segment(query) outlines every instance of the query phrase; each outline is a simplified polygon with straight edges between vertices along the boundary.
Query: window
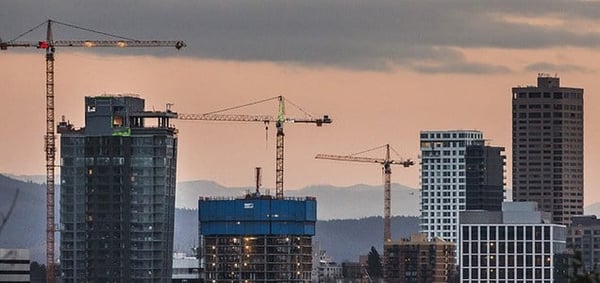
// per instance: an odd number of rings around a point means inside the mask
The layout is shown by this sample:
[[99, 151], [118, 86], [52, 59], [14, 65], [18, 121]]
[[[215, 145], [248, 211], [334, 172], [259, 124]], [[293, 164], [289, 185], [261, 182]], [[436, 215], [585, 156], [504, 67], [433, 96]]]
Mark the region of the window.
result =
[[112, 126], [115, 127], [123, 127], [124, 124], [123, 117], [124, 116], [116, 115], [112, 117], [114, 118], [113, 119]]

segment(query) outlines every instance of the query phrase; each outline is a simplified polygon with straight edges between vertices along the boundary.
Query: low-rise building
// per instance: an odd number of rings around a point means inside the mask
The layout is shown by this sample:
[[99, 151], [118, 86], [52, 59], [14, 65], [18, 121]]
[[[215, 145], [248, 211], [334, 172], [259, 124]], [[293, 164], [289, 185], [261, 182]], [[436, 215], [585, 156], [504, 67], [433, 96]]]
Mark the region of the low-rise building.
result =
[[319, 250], [316, 255], [313, 255], [313, 267], [312, 282], [335, 282], [343, 278], [342, 266], [334, 261], [331, 256], [327, 255], [326, 250]]
[[535, 202], [503, 202], [502, 211], [469, 211], [461, 212], [460, 217], [459, 249], [460, 281], [465, 283], [476, 282], [531, 282], [550, 283], [555, 282], [555, 264], [557, 260], [557, 255], [564, 253], [566, 249], [566, 226], [551, 223], [551, 214], [539, 211]]
[[410, 238], [385, 243], [384, 246], [387, 252], [388, 256], [384, 269], [386, 273], [386, 277], [391, 282], [416, 282], [443, 283], [450, 282], [455, 276], [455, 252], [456, 248], [454, 243], [437, 237], [428, 240], [427, 234], [414, 234]]
[[30, 251], [27, 249], [10, 249], [0, 248], [0, 282], [30, 282]]
[[184, 253], [173, 253], [173, 264], [172, 283], [200, 283], [199, 260], [194, 256], [189, 256]]
[[344, 282], [360, 282], [363, 277], [363, 273], [362, 269], [365, 268], [358, 262], [344, 262], [341, 264], [342, 268], [342, 275], [344, 279]]
[[569, 226], [567, 236], [567, 247], [574, 252], [579, 252], [581, 256], [582, 272], [600, 272], [600, 220], [594, 215], [587, 215], [585, 216], [572, 216], [572, 224]]

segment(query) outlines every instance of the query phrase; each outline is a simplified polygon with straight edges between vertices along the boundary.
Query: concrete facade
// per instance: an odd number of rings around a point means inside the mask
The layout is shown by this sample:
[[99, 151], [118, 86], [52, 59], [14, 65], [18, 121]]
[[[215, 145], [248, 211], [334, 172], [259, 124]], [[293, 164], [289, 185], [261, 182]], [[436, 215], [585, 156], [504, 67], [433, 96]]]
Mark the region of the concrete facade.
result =
[[573, 216], [583, 214], [583, 133], [583, 88], [561, 87], [559, 78], [541, 74], [537, 77], [537, 86], [516, 87], [512, 88], [512, 135], [513, 157], [513, 201], [537, 201], [541, 210], [551, 212], [553, 223], [569, 225]]
[[388, 260], [384, 269], [387, 274], [385, 277], [391, 282], [406, 283], [410, 282], [439, 283], [454, 282], [456, 274], [455, 269], [455, 264], [456, 260], [455, 255], [456, 247], [455, 243], [438, 238], [429, 241], [426, 234], [416, 234], [407, 239], [403, 239], [399, 241], [394, 241], [384, 244], [384, 248], [387, 250]]
[[420, 132], [421, 164], [421, 220], [419, 232], [424, 233], [431, 239], [438, 237], [453, 242], [457, 241], [459, 212], [468, 209], [479, 209], [500, 210], [504, 195], [504, 158], [502, 154], [503, 148], [486, 146], [482, 132], [470, 130], [456, 130], [452, 131], [424, 131]]

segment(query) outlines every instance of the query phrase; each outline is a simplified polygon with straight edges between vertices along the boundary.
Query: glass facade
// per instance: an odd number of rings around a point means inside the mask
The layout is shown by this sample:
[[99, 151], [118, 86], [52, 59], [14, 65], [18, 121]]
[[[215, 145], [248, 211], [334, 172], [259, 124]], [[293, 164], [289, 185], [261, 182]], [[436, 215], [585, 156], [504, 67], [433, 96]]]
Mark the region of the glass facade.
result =
[[500, 210], [504, 195], [504, 158], [501, 147], [489, 147], [484, 144], [483, 133], [479, 131], [422, 131], [420, 135], [421, 161], [421, 205], [420, 232], [427, 234], [430, 239], [437, 237], [456, 243], [459, 212], [469, 209], [479, 209]]
[[[61, 253], [61, 276], [64, 282], [129, 282], [133, 281], [156, 282], [167, 282], [171, 280], [177, 143], [176, 130], [168, 126], [168, 119], [174, 114], [166, 112], [143, 112], [143, 100], [135, 97], [102, 97], [86, 97], [86, 128], [76, 129], [64, 122], [59, 125], [61, 136]], [[143, 121], [149, 118], [163, 120], [159, 127], [145, 127]]]
[[554, 282], [554, 268], [555, 254], [563, 252], [565, 248], [565, 227], [552, 224], [491, 224], [487, 225], [473, 224], [461, 225], [461, 246], [460, 250], [461, 264], [461, 282], [532, 282], [550, 283]]

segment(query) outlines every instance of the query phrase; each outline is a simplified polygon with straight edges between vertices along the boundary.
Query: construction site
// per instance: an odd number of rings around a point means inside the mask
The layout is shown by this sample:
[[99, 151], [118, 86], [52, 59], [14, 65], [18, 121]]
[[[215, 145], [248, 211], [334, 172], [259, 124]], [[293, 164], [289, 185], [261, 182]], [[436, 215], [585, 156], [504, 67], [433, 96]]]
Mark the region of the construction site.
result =
[[316, 198], [295, 198], [287, 197], [278, 199], [267, 195], [249, 194], [244, 197], [227, 199], [219, 198], [203, 198], [198, 201], [200, 246], [199, 257], [205, 264], [205, 281], [213, 282], [311, 282], [312, 247], [312, 237], [315, 233], [316, 211]]
[[[164, 111], [145, 110], [143, 99], [133, 95], [114, 94], [85, 97], [85, 125], [79, 129], [63, 118], [59, 124], [55, 120], [54, 68], [56, 48], [127, 47], [174, 47], [179, 50], [187, 45], [183, 41], [137, 40], [95, 31], [56, 21], [48, 20], [13, 40], [0, 43], [0, 50], [18, 47], [44, 49], [46, 62], [46, 132], [45, 137], [47, 209], [46, 226], [46, 282], [111, 281], [129, 281], [168, 282], [172, 271], [173, 221], [178, 130], [171, 124], [171, 120], [196, 121], [251, 122], [275, 126], [276, 138], [275, 157], [275, 194], [261, 193], [261, 168], [256, 169], [256, 191], [236, 198], [202, 196], [198, 202], [199, 239], [198, 256], [203, 269], [200, 277], [208, 282], [311, 282], [312, 244], [317, 218], [317, 200], [313, 197], [284, 197], [284, 124], [310, 124], [320, 127], [333, 122], [327, 114], [316, 118], [282, 96], [275, 97], [201, 114], [174, 113], [169, 103]], [[395, 160], [390, 157], [390, 145], [385, 145], [386, 155], [382, 158], [373, 158], [350, 155], [316, 155], [320, 159], [381, 164], [384, 180], [384, 242], [390, 242], [391, 165], [412, 166], [412, 160]], [[54, 40], [52, 28], [56, 24], [116, 37], [116, 40]], [[61, 135], [61, 168], [60, 223], [56, 223], [55, 211], [56, 127]], [[277, 115], [232, 113], [241, 108], [271, 101], [277, 102]], [[17, 41], [21, 36], [46, 25], [46, 39], [41, 41]], [[60, 253], [61, 270], [56, 268], [55, 236], [61, 232]], [[290, 105], [303, 113], [303, 117], [290, 117], [286, 115], [286, 105]], [[155, 124], [146, 124], [148, 119], [157, 119]]]

